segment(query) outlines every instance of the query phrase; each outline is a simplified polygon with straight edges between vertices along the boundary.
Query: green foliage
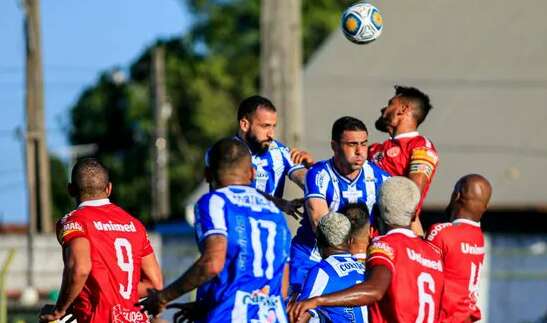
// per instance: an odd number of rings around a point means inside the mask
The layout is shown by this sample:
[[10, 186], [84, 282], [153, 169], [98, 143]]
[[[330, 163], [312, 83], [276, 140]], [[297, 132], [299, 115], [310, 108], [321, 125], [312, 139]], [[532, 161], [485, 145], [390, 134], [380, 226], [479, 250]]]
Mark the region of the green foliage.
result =
[[[162, 45], [166, 47], [166, 82], [168, 97], [173, 109], [169, 124], [168, 134], [170, 158], [169, 167], [172, 216], [182, 217], [185, 197], [202, 181], [203, 157], [206, 148], [219, 138], [234, 133], [236, 124], [235, 111], [238, 103], [245, 97], [258, 92], [260, 42], [259, 22], [260, 0], [190, 0], [186, 3], [196, 19], [193, 27], [183, 39], [162, 40], [153, 46]], [[72, 144], [96, 143], [99, 147], [96, 156], [111, 170], [111, 178], [114, 185], [113, 200], [146, 222], [150, 221], [150, 206], [151, 142], [153, 126], [150, 90], [150, 64], [152, 47], [144, 51], [140, 57], [129, 67], [129, 79], [123, 84], [116, 84], [107, 73], [103, 74], [95, 84], [84, 91], [71, 111], [69, 138]], [[303, 35], [304, 59], [307, 60], [324, 39], [338, 24], [340, 13], [347, 1], [303, 0]]]

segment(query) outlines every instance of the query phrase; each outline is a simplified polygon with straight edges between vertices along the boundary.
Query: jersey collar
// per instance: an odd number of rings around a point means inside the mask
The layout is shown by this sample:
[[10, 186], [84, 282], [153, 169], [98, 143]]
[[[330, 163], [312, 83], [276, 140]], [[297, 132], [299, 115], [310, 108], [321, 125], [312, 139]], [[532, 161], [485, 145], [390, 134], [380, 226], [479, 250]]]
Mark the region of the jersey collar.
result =
[[[359, 172], [358, 174], [353, 181], [349, 179], [345, 176], [339, 173], [337, 169], [336, 168], [334, 161], [334, 157], [330, 159], [330, 166], [336, 175], [347, 183], [351, 185], [352, 185], [357, 182], [361, 175], [363, 171], [363, 167], [365, 167], [365, 165], [364, 163]], [[364, 162], [367, 163], [367, 161]]]
[[392, 139], [411, 138], [415, 137], [419, 135], [418, 131], [411, 131], [413, 132], [408, 132], [400, 134], [397, 134], [399, 135], [393, 137]]
[[395, 228], [397, 229], [392, 229], [387, 232], [386, 235], [394, 234], [399, 233], [411, 238], [416, 238], [417, 236], [412, 230], [404, 228]]
[[461, 223], [466, 224], [477, 227], [481, 228], [480, 227], [480, 222], [472, 221], [474, 220], [464, 219], [460, 218], [453, 221], [454, 224]]
[[110, 204], [110, 202], [108, 198], [103, 199], [90, 200], [82, 202], [78, 205], [78, 209], [79, 208], [87, 206], [94, 206], [96, 207], [105, 205]]

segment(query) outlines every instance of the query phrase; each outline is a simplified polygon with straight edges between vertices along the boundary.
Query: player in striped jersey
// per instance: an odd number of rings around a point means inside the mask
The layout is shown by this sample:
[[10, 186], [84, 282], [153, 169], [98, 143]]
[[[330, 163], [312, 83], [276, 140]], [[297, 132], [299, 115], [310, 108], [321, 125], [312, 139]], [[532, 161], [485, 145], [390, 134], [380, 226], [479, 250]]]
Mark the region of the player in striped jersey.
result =
[[310, 168], [306, 177], [305, 204], [306, 215], [303, 219], [291, 246], [291, 272], [290, 277], [292, 294], [299, 292], [302, 283], [310, 268], [317, 264], [321, 259], [315, 246], [315, 229], [321, 217], [331, 211], [338, 211], [344, 208], [347, 204], [358, 203], [365, 204], [370, 211], [375, 204], [377, 192], [388, 174], [377, 166], [367, 161], [367, 128], [363, 122], [353, 117], [342, 117], [333, 124], [331, 146], [335, 155], [331, 159], [318, 162]]
[[[277, 122], [277, 111], [272, 102], [265, 97], [254, 95], [245, 99], [240, 103], [237, 114], [239, 126], [237, 134], [234, 138], [245, 144], [251, 153], [253, 166], [256, 172], [256, 176], [251, 185], [260, 191], [277, 198], [282, 198], [285, 184], [285, 178], [287, 177], [303, 189], [307, 168], [314, 163], [313, 158], [306, 152], [293, 149], [292, 151], [280, 142], [274, 139]], [[208, 164], [208, 152], [205, 157], [206, 167]]]
[[[311, 269], [303, 286], [302, 292], [297, 300], [303, 300], [316, 296], [334, 292], [354, 286], [364, 280], [364, 264], [351, 255], [350, 251], [354, 243], [359, 243], [354, 237], [356, 233], [368, 227], [367, 219], [359, 220], [353, 225], [346, 216], [339, 213], [329, 213], [320, 220], [317, 233], [317, 244], [323, 260], [317, 265]], [[303, 321], [310, 317], [310, 322], [328, 321], [333, 322], [368, 322], [366, 305], [361, 307], [319, 307], [308, 312]]]
[[239, 141], [229, 138], [217, 142], [211, 149], [211, 183], [214, 190], [201, 197], [196, 206], [196, 216], [195, 233], [201, 256], [184, 274], [162, 291], [151, 291], [149, 298], [141, 303], [145, 310], [154, 315], [158, 314], [168, 302], [193, 289], [198, 288], [196, 303], [188, 307], [196, 311], [192, 314], [192, 321], [205, 322], [287, 322], [283, 300], [286, 295], [286, 288], [284, 275], [288, 274], [288, 261], [290, 234], [285, 218], [279, 209], [254, 188], [249, 185], [255, 173], [251, 165], [251, 157], [245, 146]]

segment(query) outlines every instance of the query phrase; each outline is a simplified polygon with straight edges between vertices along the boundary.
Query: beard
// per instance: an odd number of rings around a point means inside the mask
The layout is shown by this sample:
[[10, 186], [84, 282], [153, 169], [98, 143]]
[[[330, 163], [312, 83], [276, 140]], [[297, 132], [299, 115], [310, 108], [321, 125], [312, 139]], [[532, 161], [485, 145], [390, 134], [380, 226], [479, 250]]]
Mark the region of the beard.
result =
[[375, 128], [380, 131], [383, 132], [388, 132], [388, 120], [386, 120], [382, 115], [376, 120], [375, 124]]
[[262, 154], [266, 152], [268, 150], [272, 140], [267, 140], [259, 141], [257, 137], [248, 133], [245, 137], [245, 139], [247, 142], [252, 152], [258, 154]]

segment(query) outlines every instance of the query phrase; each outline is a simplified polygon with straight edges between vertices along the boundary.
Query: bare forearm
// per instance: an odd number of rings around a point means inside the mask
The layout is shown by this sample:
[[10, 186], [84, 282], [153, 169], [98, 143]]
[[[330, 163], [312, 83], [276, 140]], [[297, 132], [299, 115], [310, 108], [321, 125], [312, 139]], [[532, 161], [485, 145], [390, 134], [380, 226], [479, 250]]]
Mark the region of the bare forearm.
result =
[[367, 305], [378, 301], [381, 297], [379, 292], [377, 289], [371, 288], [363, 284], [359, 284], [349, 289], [344, 290], [336, 293], [319, 296], [316, 298], [317, 306], [344, 306], [348, 307], [361, 306]]
[[391, 272], [385, 266], [381, 265], [379, 266], [375, 266], [370, 269], [368, 280], [343, 291], [317, 297], [314, 301], [319, 306], [364, 306], [379, 301], [383, 297], [387, 290], [391, 281], [392, 276]]
[[188, 292], [198, 287], [211, 279], [216, 276], [216, 273], [211, 272], [204, 263], [198, 261], [191, 266], [184, 274], [160, 292], [160, 298], [163, 303], [167, 303]]
[[312, 230], [315, 232], [318, 224], [322, 217], [327, 214], [329, 210], [326, 200], [319, 198], [311, 198], [306, 201], [306, 208], [309, 218]]
[[65, 268], [63, 274], [63, 278], [59, 295], [56, 305], [57, 310], [62, 312], [66, 312], [69, 307], [72, 303], [77, 297], [83, 288], [88, 277], [88, 273], [82, 273], [73, 268]]
[[290, 179], [296, 184], [303, 190], [305, 189], [305, 181], [307, 170], [305, 169], [300, 169], [295, 171], [291, 174]]

